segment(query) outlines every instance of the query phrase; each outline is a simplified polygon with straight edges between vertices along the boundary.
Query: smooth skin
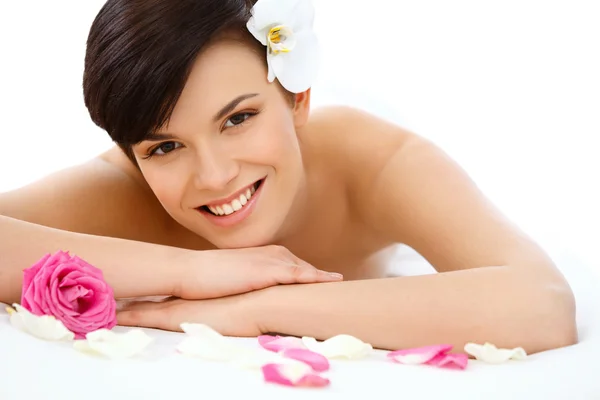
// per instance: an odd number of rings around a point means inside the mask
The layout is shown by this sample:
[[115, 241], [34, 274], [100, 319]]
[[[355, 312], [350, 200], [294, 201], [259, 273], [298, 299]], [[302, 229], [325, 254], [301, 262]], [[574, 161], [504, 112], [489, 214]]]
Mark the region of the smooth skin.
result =
[[[524, 347], [529, 354], [577, 343], [574, 297], [566, 281], [543, 250], [490, 203], [464, 171], [440, 149], [426, 139], [373, 115], [346, 107], [310, 108], [310, 91], [298, 94], [292, 107], [278, 85], [267, 83], [264, 62], [242, 42], [221, 40], [198, 57], [172, 118], [158, 136], [133, 147], [139, 170], [116, 148], [83, 165], [67, 169], [16, 191], [0, 195], [0, 252], [8, 255], [0, 265], [0, 302], [18, 300], [22, 268], [54, 249], [69, 249], [103, 269], [118, 297], [164, 295], [177, 297], [162, 303], [138, 303], [119, 313], [119, 324], [180, 331], [180, 322], [205, 322], [226, 335], [253, 336], [271, 332], [324, 339], [342, 333], [354, 335], [378, 348], [394, 349], [441, 343], [453, 344], [460, 350], [466, 342], [491, 342], [500, 347]], [[227, 196], [265, 177], [265, 183], [252, 215], [238, 225], [226, 228], [210, 223], [196, 208]], [[407, 244], [426, 258], [438, 274], [388, 278], [396, 245]], [[239, 95], [246, 97], [218, 119], [214, 116]], [[344, 275], [344, 280], [316, 268]], [[24, 243], [34, 235], [37, 244]]]

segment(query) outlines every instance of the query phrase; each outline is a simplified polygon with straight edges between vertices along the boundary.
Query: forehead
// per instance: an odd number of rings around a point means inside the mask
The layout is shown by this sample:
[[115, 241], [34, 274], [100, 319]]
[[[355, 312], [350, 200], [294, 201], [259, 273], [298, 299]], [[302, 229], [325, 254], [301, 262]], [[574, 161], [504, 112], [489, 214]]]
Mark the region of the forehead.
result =
[[193, 65], [184, 90], [196, 90], [201, 91], [213, 97], [225, 92], [236, 91], [259, 88], [267, 86], [266, 49], [260, 55], [255, 47], [250, 45], [245, 41], [233, 39], [221, 39], [207, 47], [197, 58]]
[[270, 85], [267, 79], [266, 50], [257, 49], [255, 44], [239, 38], [222, 38], [212, 43], [201, 52], [194, 62], [187, 81], [167, 125], [163, 129], [179, 131], [192, 123], [204, 123], [216, 113], [225, 105], [235, 98], [243, 94], [252, 93], [267, 94], [273, 91], [274, 85]]

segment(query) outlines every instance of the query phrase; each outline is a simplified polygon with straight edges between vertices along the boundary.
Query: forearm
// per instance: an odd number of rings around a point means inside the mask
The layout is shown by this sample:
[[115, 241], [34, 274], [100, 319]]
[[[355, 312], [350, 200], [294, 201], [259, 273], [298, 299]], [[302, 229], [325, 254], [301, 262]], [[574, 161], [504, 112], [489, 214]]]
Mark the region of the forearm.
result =
[[350, 334], [383, 349], [396, 349], [443, 343], [451, 344], [460, 351], [467, 342], [492, 343], [500, 347], [523, 347], [530, 353], [571, 344], [576, 341], [574, 307], [569, 289], [559, 280], [549, 279], [544, 284], [533, 274], [528, 278], [508, 267], [490, 267], [431, 275], [271, 288], [266, 290], [257, 298], [263, 330], [297, 336], [311, 336], [323, 340], [338, 334]]
[[159, 295], [172, 295], [176, 283], [177, 273], [175, 269], [178, 257], [183, 256], [188, 250], [119, 239], [87, 235], [58, 230], [6, 217], [0, 215], [0, 302], [11, 303], [20, 301], [23, 271], [47, 254], [62, 250], [79, 257], [103, 271], [104, 277], [114, 290], [117, 298]]

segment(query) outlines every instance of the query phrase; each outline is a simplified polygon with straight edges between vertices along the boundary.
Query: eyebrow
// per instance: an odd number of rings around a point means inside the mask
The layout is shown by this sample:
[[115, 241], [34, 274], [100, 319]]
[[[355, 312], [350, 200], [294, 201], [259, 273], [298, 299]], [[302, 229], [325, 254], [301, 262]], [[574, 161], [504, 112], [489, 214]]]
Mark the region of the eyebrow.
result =
[[250, 98], [258, 96], [258, 93], [250, 93], [244, 94], [239, 96], [232, 100], [227, 104], [213, 117], [213, 121], [216, 122], [224, 117], [229, 113], [235, 109], [241, 102]]
[[[235, 109], [240, 103], [247, 99], [255, 97], [259, 95], [258, 93], [247, 93], [239, 96], [233, 99], [217, 112], [213, 118], [213, 121], [216, 122], [223, 118], [229, 113]], [[144, 141], [160, 141], [174, 139], [175, 135], [167, 133], [152, 132], [145, 137]]]

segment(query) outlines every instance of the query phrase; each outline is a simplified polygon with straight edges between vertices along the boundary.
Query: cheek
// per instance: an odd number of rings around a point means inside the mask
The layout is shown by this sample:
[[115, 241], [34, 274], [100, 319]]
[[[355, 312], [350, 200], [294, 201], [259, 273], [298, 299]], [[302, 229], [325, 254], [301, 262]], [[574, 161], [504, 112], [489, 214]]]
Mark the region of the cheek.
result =
[[299, 145], [292, 120], [286, 116], [277, 115], [270, 118], [258, 127], [258, 135], [255, 144], [252, 148], [257, 160], [262, 160], [260, 164], [270, 164], [274, 166], [294, 162], [295, 154], [299, 153]]
[[142, 171], [147, 182], [153, 192], [159, 201], [167, 211], [179, 209], [185, 192], [185, 179], [186, 175], [177, 171], [174, 164], [172, 165], [152, 166], [146, 168]]

